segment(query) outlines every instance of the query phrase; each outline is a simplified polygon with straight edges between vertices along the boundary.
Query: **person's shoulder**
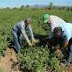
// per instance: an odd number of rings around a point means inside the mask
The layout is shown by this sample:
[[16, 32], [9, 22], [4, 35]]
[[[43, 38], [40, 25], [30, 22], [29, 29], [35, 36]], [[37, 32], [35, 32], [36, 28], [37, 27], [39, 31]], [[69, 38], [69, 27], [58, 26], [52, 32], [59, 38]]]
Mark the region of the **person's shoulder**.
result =
[[59, 17], [55, 15], [50, 15], [50, 18], [57, 19], [59, 19]]
[[22, 20], [18, 22], [20, 23], [18, 24], [24, 25], [24, 21]]
[[19, 23], [24, 23], [24, 20], [20, 20], [22, 21], [19, 21]]
[[18, 20], [17, 25], [21, 27], [25, 25], [23, 20], [20, 21], [19, 22]]
[[63, 25], [68, 27], [68, 26], [72, 27], [72, 23], [63, 23]]
[[50, 15], [50, 17], [59, 17], [55, 15], [54, 15]]

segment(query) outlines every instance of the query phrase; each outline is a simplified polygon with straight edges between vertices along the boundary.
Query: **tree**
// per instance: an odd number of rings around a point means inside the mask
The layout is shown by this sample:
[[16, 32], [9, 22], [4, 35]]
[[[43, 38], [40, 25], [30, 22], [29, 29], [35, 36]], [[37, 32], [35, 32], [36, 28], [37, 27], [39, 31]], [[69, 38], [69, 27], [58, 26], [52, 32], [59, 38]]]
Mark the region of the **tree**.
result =
[[25, 8], [27, 9], [30, 9], [30, 6], [28, 5], [27, 4]]
[[22, 5], [21, 8], [22, 9], [25, 7]]
[[10, 7], [6, 7], [6, 9], [10, 9]]
[[51, 10], [53, 6], [53, 3], [51, 1], [49, 5], [48, 4], [48, 9], [50, 9]]
[[26, 8], [29, 8], [29, 5], [26, 5]]

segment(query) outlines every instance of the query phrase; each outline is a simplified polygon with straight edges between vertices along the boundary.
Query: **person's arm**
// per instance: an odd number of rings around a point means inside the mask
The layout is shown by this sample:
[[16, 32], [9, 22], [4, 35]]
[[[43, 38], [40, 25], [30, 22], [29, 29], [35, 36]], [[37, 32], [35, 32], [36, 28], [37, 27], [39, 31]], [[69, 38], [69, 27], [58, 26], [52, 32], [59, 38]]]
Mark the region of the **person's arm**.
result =
[[34, 39], [34, 37], [32, 29], [30, 23], [28, 26], [30, 35], [32, 39], [33, 41]]
[[25, 27], [23, 23], [21, 26], [21, 30], [22, 34], [26, 40], [29, 46], [30, 44], [31, 46], [31, 43], [25, 31]]
[[65, 34], [63, 37], [64, 40], [63, 45], [64, 48], [67, 48], [69, 40], [68, 39], [68, 35]]
[[32, 44], [39, 42], [39, 40], [34, 38], [33, 32], [30, 24], [28, 26], [29, 30], [32, 40]]
[[68, 45], [68, 41], [65, 41], [63, 45], [63, 46], [65, 49]]

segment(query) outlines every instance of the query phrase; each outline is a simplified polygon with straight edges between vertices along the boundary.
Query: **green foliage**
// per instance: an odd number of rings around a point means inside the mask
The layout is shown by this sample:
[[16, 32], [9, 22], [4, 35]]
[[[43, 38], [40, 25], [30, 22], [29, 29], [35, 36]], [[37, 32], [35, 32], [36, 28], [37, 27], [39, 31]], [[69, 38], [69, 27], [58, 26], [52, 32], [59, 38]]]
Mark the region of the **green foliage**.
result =
[[0, 68], [0, 72], [3, 72], [2, 68], [1, 70]]
[[61, 65], [59, 60], [55, 57], [48, 58], [50, 57], [50, 55], [49, 50], [47, 48], [39, 47], [35, 47], [31, 48], [22, 48], [20, 53], [18, 54], [18, 58], [19, 64], [22, 69], [26, 69], [25, 68], [29, 70], [32, 70], [32, 72], [45, 72], [46, 69], [50, 67], [54, 72], [62, 72], [63, 70], [63, 66]]
[[[12, 40], [11, 29], [16, 23], [18, 21], [23, 20], [27, 17], [31, 17], [32, 19], [32, 24], [33, 32], [37, 34], [44, 35], [48, 34], [47, 33], [47, 31], [46, 33], [43, 27], [42, 29], [42, 26], [43, 24], [37, 21], [40, 19], [41, 22], [41, 19], [44, 13], [52, 14], [53, 16], [53, 14], [58, 16], [69, 22], [72, 22], [72, 13], [71, 11], [57, 10], [50, 10], [40, 9], [42, 8], [38, 9], [33, 9], [29, 8], [29, 6], [27, 6], [27, 8], [22, 9], [22, 10], [18, 8], [11, 9], [7, 8], [9, 9], [0, 9], [0, 55], [4, 55], [4, 51], [5, 51], [9, 44], [8, 38], [10, 38], [10, 40]], [[19, 54], [19, 63], [24, 70], [25, 66], [27, 68], [30, 70], [31, 69], [37, 72], [41, 72], [45, 70], [44, 69], [47, 67], [50, 67], [55, 70], [57, 71], [55, 72], [59, 72], [61, 69], [60, 63], [57, 58], [53, 57], [55, 58], [49, 58], [51, 54], [49, 54], [49, 52], [45, 47], [45, 49], [42, 47], [36, 47], [32, 48], [22, 48], [21, 52]]]
[[23, 69], [26, 68], [29, 70], [31, 70], [37, 72], [44, 72], [44, 68], [48, 65], [49, 57], [49, 53], [48, 49], [41, 47], [42, 48], [38, 47], [32, 47], [34, 48], [29, 48], [23, 49], [25, 48], [22, 49], [18, 56], [19, 56], [19, 63], [21, 68], [21, 65]]
[[55, 57], [53, 57], [50, 61], [50, 62], [52, 69], [54, 69], [55, 72], [63, 72], [63, 66], [61, 65], [59, 60]]

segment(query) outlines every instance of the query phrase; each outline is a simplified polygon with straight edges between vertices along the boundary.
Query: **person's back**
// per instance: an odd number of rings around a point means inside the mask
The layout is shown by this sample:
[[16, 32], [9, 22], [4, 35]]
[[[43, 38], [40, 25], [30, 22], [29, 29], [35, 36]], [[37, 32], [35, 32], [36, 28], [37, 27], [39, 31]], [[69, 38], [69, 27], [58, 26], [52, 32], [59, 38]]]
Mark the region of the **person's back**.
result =
[[55, 27], [59, 27], [60, 24], [67, 23], [62, 19], [57, 16], [51, 15], [50, 15], [51, 27], [52, 31], [53, 31]]
[[24, 21], [19, 21], [21, 22], [17, 22], [16, 26], [15, 24], [13, 28], [17, 33], [21, 33], [21, 26], [25, 26]]
[[65, 32], [62, 34], [66, 36], [68, 41], [70, 40], [71, 37], [72, 39], [72, 24], [70, 23], [64, 23], [59, 26], [61, 27], [63, 32]]

